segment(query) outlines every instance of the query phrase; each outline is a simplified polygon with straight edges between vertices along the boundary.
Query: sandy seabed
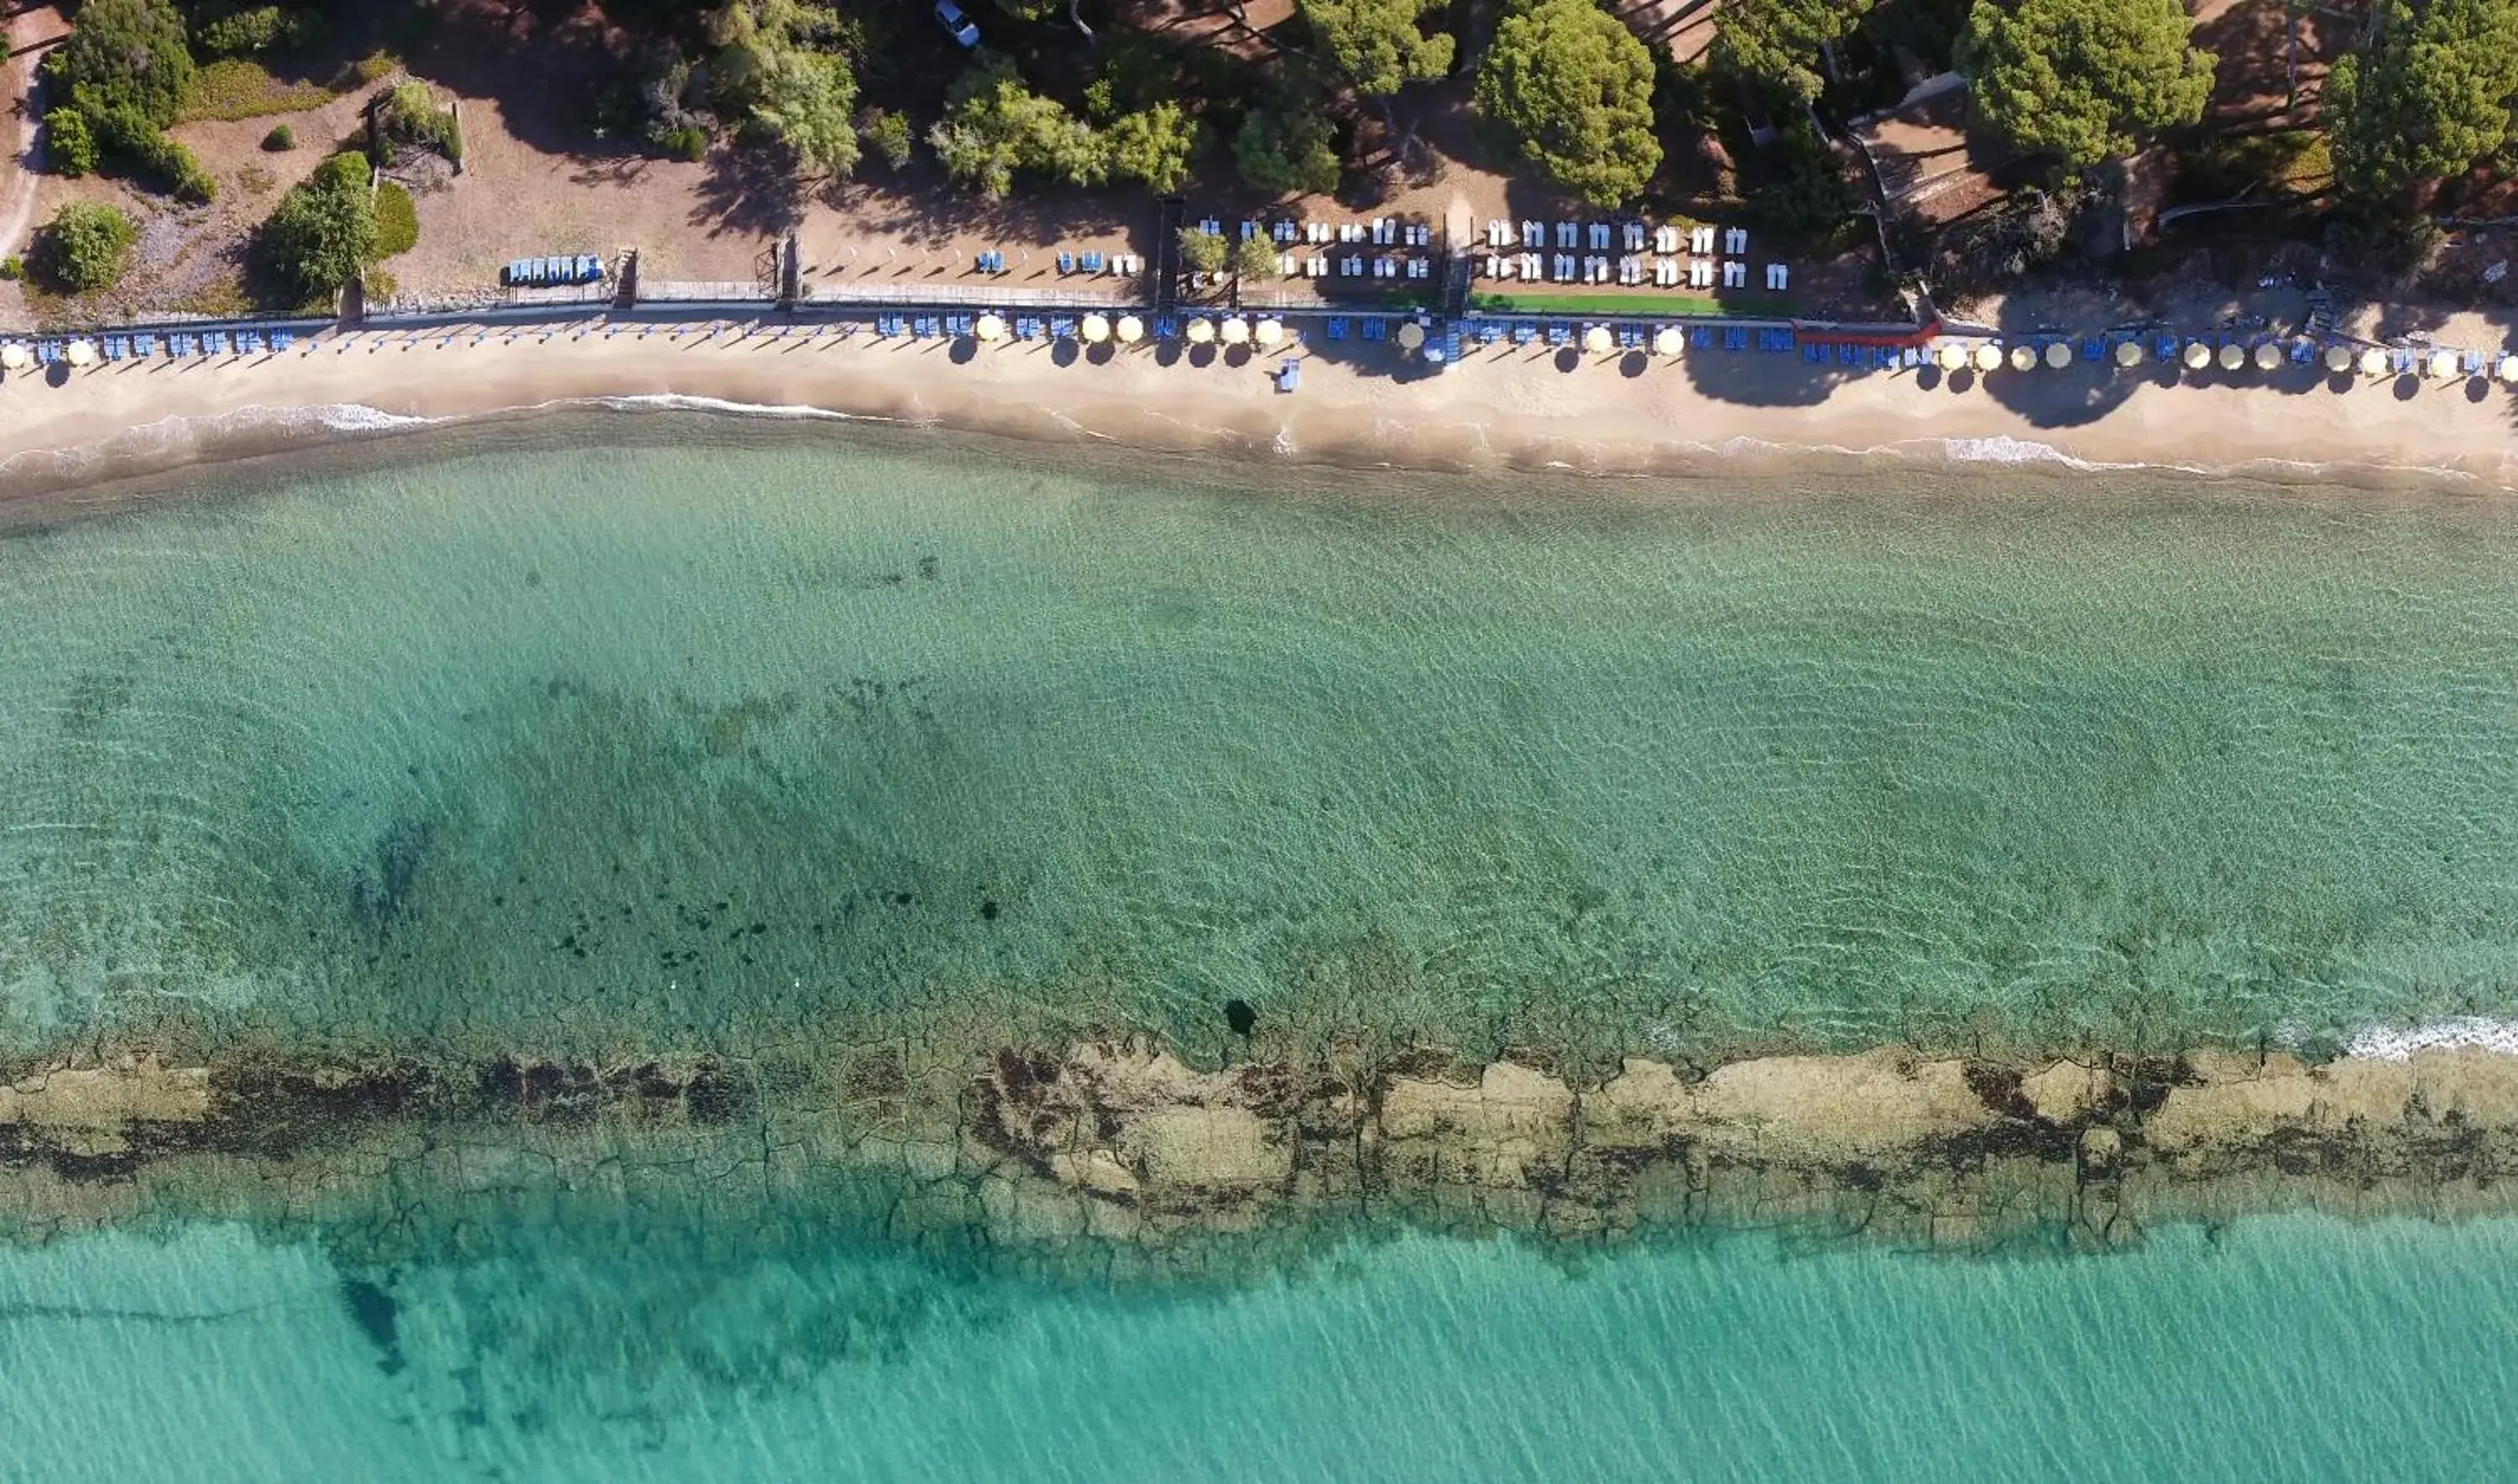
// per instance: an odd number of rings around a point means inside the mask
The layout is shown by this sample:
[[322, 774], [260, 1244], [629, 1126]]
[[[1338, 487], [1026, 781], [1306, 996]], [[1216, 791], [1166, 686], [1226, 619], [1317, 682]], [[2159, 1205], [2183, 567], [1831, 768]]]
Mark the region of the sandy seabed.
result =
[[[2518, 1116], [2518, 1056], [2489, 1036], [2364, 1045], [2327, 1068], [2263, 1055], [2018, 1065], [1929, 1059], [1892, 1048], [1848, 1058], [1768, 1058], [1699, 1069], [1640, 1061], [1600, 1081], [1520, 1065], [1192, 1069], [1150, 1045], [1008, 1051], [925, 1088], [895, 1069], [825, 1065], [792, 1105], [721, 1068], [443, 1068], [404, 1065], [161, 1067], [149, 1058], [20, 1067], [0, 1086], [0, 1227], [24, 1234], [186, 1210], [261, 1214], [357, 1208], [416, 1172], [460, 1194], [489, 1169], [598, 1170], [629, 1198], [635, 1168], [681, 1169], [696, 1152], [759, 1148], [760, 1128], [787, 1128], [768, 1185], [810, 1183], [816, 1170], [874, 1168], [902, 1183], [897, 1224], [977, 1232], [1006, 1244], [1100, 1238], [1138, 1250], [1372, 1206], [1411, 1218], [1599, 1239], [1667, 1221], [1789, 1219], [1962, 1244], [2035, 1226], [2106, 1245], [2149, 1220], [2310, 1203], [2358, 1210], [2503, 1211]], [[0, 378], [0, 489], [22, 516], [115, 497], [108, 482], [220, 459], [551, 408], [681, 407], [883, 419], [1039, 440], [1431, 471], [1632, 474], [1995, 462], [2046, 478], [2139, 466], [2313, 483], [2494, 492], [2518, 487], [2518, 397], [2481, 382], [2338, 381], [2306, 370], [2194, 376], [2162, 369], [1845, 376], [1791, 357], [1712, 351], [1673, 361], [1498, 348], [1437, 374], [1379, 346], [1305, 349], [1300, 392], [1277, 391], [1274, 354], [844, 337], [829, 326], [609, 319], [327, 332], [255, 360], [129, 363]], [[471, 1163], [432, 1166], [445, 1128], [470, 1128]]]

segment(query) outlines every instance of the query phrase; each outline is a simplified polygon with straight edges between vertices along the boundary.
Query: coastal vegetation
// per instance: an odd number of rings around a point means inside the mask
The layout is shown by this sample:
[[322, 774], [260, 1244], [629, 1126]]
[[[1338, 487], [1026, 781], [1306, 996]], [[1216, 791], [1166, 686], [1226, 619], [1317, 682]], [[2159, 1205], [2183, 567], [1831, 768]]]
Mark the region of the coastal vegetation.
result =
[[346, 151], [328, 157], [304, 181], [289, 190], [261, 231], [261, 244], [270, 272], [303, 304], [326, 300], [381, 254], [377, 205], [370, 190], [370, 166], [365, 155]]
[[126, 269], [138, 230], [122, 211], [97, 203], [80, 201], [65, 205], [52, 221], [35, 234], [27, 267], [45, 287], [66, 294], [92, 293], [113, 286]]
[[1654, 71], [1651, 56], [1623, 22], [1586, 0], [1540, 0], [1539, 4], [1504, 19], [1477, 77], [1478, 109], [1516, 148], [1522, 159], [1572, 195], [1592, 206], [1616, 207], [1642, 194], [1662, 159], [1652, 107]]
[[[1668, 25], [1594, 0], [1511, 0], [1470, 8], [1411, 0], [1307, 0], [1156, 15], [1126, 0], [1010, 0], [969, 8], [973, 34], [847, 0], [586, 0], [563, 14], [509, 1], [87, 0], [43, 65], [47, 167], [142, 222], [152, 244], [146, 300], [165, 263], [230, 264], [296, 174], [285, 160], [243, 161], [205, 121], [270, 117], [265, 151], [363, 149], [377, 169], [409, 177], [414, 224], [466, 162], [465, 124], [509, 159], [624, 158], [573, 172], [571, 192], [608, 181], [692, 198], [639, 229], [768, 235], [821, 209], [974, 225], [1118, 220], [1175, 193], [1217, 206], [1334, 194], [1347, 208], [1427, 212], [1425, 191], [1449, 176], [1482, 215], [1615, 212], [1753, 226], [1777, 261], [1838, 265], [1829, 281], [1879, 308], [1920, 279], [1950, 303], [2131, 250], [2126, 280], [2148, 273], [2139, 254], [2235, 242], [2229, 278], [2304, 241], [2337, 278], [2412, 272], [2435, 260], [2440, 219], [2510, 216], [2518, 0], [2347, 0], [2314, 12], [2254, 0], [2193, 20], [2180, 0], [1737, 0]], [[1865, 128], [1932, 97], [1959, 132], [1904, 161], [1881, 158]], [[513, 165], [465, 191], [510, 191], [528, 221], [553, 209], [514, 183]], [[1926, 209], [1899, 168], [1969, 180]], [[432, 291], [447, 289], [452, 257], [425, 251], [411, 271]], [[307, 281], [265, 279], [292, 304]], [[2244, 204], [2246, 214], [2191, 214], [2214, 202]], [[2164, 244], [2153, 216], [2189, 222]], [[636, 158], [692, 170], [643, 175]], [[364, 131], [336, 102], [364, 103]]]
[[1988, 130], [2033, 153], [2054, 156], [2069, 167], [2085, 167], [2134, 153], [2140, 137], [2199, 120], [2211, 88], [2214, 58], [2190, 44], [2191, 22], [2180, 0], [2020, 0], [2015, 5], [1977, 0], [1956, 59], [1972, 79], [1976, 117]]

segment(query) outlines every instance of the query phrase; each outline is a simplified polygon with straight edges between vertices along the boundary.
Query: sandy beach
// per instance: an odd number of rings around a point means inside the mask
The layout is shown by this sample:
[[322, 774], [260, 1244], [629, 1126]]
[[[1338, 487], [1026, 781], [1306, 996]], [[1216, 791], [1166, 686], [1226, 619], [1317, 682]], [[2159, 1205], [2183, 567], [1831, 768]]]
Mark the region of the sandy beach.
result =
[[1703, 350], [1675, 360], [1532, 347], [1480, 349], [1439, 374], [1386, 347], [1315, 341], [1304, 349], [1301, 390], [1280, 394], [1271, 377], [1281, 356], [1199, 348], [886, 339], [827, 323], [618, 317], [327, 331], [258, 359], [127, 362], [0, 378], [0, 482], [20, 497], [305, 441], [556, 405], [667, 398], [896, 419], [1045, 440], [1089, 439], [1164, 450], [1231, 450], [1307, 461], [1459, 470], [1557, 468], [1603, 474], [1699, 471], [1748, 458], [1870, 468], [1887, 461], [1981, 460], [2073, 472], [2088, 465], [2145, 465], [2319, 482], [2394, 483], [2406, 471], [2497, 491], [2518, 487], [2518, 397], [2488, 381], [2337, 378], [2308, 368], [2193, 373], [2167, 368], [1852, 373], [1781, 355]]

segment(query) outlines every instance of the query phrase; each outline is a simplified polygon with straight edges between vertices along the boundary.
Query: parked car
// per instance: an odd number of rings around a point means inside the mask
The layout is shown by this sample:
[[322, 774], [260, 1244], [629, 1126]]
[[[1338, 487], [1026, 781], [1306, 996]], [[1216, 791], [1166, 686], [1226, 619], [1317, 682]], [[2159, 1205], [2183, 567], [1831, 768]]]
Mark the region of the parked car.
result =
[[980, 39], [979, 31], [954, 0], [936, 0], [934, 7], [935, 19], [963, 48], [976, 48]]

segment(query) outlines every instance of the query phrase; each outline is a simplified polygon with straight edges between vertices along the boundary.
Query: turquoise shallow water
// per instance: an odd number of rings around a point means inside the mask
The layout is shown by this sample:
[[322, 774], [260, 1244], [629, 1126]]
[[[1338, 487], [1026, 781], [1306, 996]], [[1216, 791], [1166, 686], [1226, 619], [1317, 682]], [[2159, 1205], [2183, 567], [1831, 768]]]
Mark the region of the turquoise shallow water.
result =
[[[2266, 490], [2017, 479], [1951, 488], [1544, 485], [1271, 472], [1263, 495], [1213, 468], [662, 416], [463, 432], [295, 477], [262, 467], [184, 480], [193, 495], [0, 538], [0, 1051], [152, 1028], [483, 1050], [817, 1048], [921, 1023], [991, 1036], [1147, 1026], [1212, 1055], [1224, 997], [1251, 999], [1269, 1036], [1713, 1052], [1744, 1038], [2099, 1041], [2132, 1048], [2508, 1011], [2518, 974], [2518, 519], [2488, 508]], [[1508, 1241], [1363, 1236], [1230, 1282], [1150, 1291], [1049, 1281], [866, 1239], [880, 1212], [540, 1203], [521, 1196], [486, 1221], [398, 1206], [283, 1236], [181, 1217], [0, 1251], [0, 1479], [215, 1479], [2478, 1478], [2511, 1447], [2518, 1223], [2345, 1225], [2303, 1216], [2158, 1232], [2129, 1254], [1952, 1259], [1737, 1234], [1574, 1256]]]
[[521, 1242], [528, 1254], [396, 1274], [389, 1322], [368, 1295], [365, 1324], [322, 1251], [203, 1226], [164, 1243], [120, 1233], [0, 1254], [0, 1479], [1703, 1479], [2468, 1480], [2495, 1476], [2517, 1438], [2518, 1289], [2518, 1223], [2348, 1225], [2311, 1217], [2167, 1232], [2143, 1250], [2107, 1258], [1950, 1260], [1867, 1248], [1798, 1251], [1755, 1235], [1591, 1258], [1571, 1272], [1523, 1244], [1416, 1237], [1342, 1250], [1305, 1274], [1216, 1292], [1150, 1297], [1024, 1286], [852, 1248], [845, 1237], [695, 1263], [712, 1239], [663, 1222]]
[[583, 426], [475, 431], [326, 476], [194, 475], [224, 498], [169, 501], [0, 543], [0, 1043], [28, 1047], [131, 1019], [405, 1040], [728, 1046], [958, 1007], [1009, 1026], [1150, 1026], [1211, 1053], [1228, 995], [1306, 1036], [1361, 1027], [1491, 1053], [1503, 1045], [1694, 1050], [1778, 1030], [1828, 1044], [2019, 1038], [2143, 1047], [2508, 1009], [2518, 963], [2518, 521], [2487, 509], [2257, 490], [1992, 477], [1966, 490], [1871, 484], [1756, 500], [1725, 486], [1484, 486], [1385, 475], [1281, 474], [1255, 496], [1231, 471], [695, 418], [612, 419]]

